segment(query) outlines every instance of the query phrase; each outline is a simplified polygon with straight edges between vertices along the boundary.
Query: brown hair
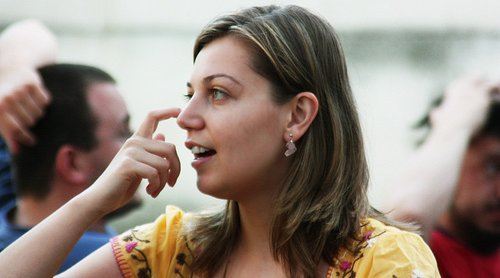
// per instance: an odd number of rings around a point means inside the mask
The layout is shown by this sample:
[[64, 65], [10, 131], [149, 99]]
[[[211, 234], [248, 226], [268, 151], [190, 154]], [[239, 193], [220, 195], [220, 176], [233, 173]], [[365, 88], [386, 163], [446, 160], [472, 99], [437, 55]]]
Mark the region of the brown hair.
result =
[[[291, 158], [291, 165], [276, 200], [276, 204], [272, 213], [272, 226], [270, 232], [271, 247], [275, 259], [283, 263], [290, 275], [294, 273], [309, 277], [315, 277], [317, 265], [323, 259], [330, 263], [341, 247], [348, 247], [348, 243], [360, 228], [360, 220], [376, 212], [369, 207], [367, 196], [368, 173], [359, 121], [349, 82], [345, 59], [339, 40], [331, 25], [323, 19], [300, 7], [294, 6], [267, 6], [250, 8], [218, 18], [206, 26], [196, 40], [194, 48], [194, 60], [205, 46], [216, 39], [230, 35], [245, 42], [252, 54], [252, 68], [274, 85], [274, 99], [277, 104], [285, 103], [298, 93], [307, 91], [315, 93], [320, 105], [318, 113], [307, 132], [297, 143], [298, 150]], [[239, 217], [237, 201], [228, 201], [225, 209], [217, 213], [201, 214], [186, 233], [191, 242], [201, 247], [192, 264], [193, 272], [212, 276], [228, 259], [239, 235]]]

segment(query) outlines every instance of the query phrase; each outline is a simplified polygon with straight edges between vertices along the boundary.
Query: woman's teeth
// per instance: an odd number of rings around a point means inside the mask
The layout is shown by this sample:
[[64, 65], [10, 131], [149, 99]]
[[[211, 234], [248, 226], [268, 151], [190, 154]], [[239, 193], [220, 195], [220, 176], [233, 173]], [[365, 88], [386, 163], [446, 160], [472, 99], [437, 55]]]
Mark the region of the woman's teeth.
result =
[[191, 148], [191, 152], [196, 155], [198, 154], [202, 154], [211, 150], [203, 147], [193, 146], [195, 147]]

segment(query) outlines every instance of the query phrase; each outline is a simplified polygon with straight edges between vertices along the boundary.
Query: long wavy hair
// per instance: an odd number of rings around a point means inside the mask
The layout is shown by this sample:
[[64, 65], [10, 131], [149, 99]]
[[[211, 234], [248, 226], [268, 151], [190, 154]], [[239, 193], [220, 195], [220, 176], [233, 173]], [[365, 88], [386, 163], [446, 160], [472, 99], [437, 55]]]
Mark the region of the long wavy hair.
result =
[[[251, 66], [254, 71], [268, 80], [273, 86], [273, 99], [278, 104], [284, 104], [300, 92], [313, 92], [319, 101], [319, 111], [305, 135], [297, 142], [297, 152], [289, 158], [291, 163], [276, 200], [272, 215], [272, 225], [270, 231], [270, 244], [274, 258], [282, 263], [290, 276], [315, 277], [317, 265], [322, 259], [330, 263], [341, 247], [348, 248], [350, 240], [354, 238], [360, 227], [361, 220], [369, 216], [384, 220], [384, 216], [369, 207], [367, 196], [368, 173], [359, 121], [349, 82], [344, 54], [338, 38], [331, 25], [325, 20], [298, 6], [265, 6], [249, 8], [217, 18], [206, 26], [197, 37], [194, 48], [194, 59], [208, 43], [225, 36], [232, 36], [243, 41], [251, 52]], [[191, 267], [194, 273], [204, 276], [212, 276], [228, 259], [238, 239], [240, 226], [237, 202], [229, 200], [222, 211], [198, 214], [185, 231], [187, 237], [197, 248]]]

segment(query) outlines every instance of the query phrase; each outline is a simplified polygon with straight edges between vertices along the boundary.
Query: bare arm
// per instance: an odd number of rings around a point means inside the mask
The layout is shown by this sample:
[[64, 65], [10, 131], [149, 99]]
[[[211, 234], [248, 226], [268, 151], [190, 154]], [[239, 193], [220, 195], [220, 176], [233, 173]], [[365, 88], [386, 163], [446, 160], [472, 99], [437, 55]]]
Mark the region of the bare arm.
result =
[[35, 139], [29, 129], [42, 115], [46, 105], [50, 102], [50, 97], [44, 89], [37, 71], [38, 67], [55, 62], [57, 51], [57, 43], [53, 34], [39, 22], [34, 20], [26, 20], [11, 25], [0, 34], [0, 112], [2, 116], [0, 120], [0, 133], [9, 147], [10, 152], [17, 153], [20, 144], [30, 145], [35, 143]]
[[[167, 183], [174, 186], [180, 171], [180, 163], [177, 156], [174, 145], [164, 142], [164, 135], [157, 135], [153, 140], [153, 135], [159, 121], [178, 116], [180, 109], [173, 108], [151, 112], [135, 134], [125, 143], [108, 167], [95, 183], [83, 192], [75, 197], [0, 253], [0, 269], [2, 269], [2, 277], [46, 277], [54, 275], [70, 251], [81, 236], [96, 220], [127, 203], [133, 196], [143, 178], [148, 179], [147, 192], [155, 198]], [[99, 277], [108, 275], [108, 268], [102, 265], [109, 261], [110, 256], [102, 250], [92, 254], [79, 265], [69, 270], [71, 274], [61, 274], [65, 276], [86, 276], [86, 266], [98, 266], [95, 271], [103, 271]], [[103, 261], [99, 260], [99, 256], [103, 256]], [[18, 259], [22, 257], [22, 264]]]
[[385, 209], [392, 210], [391, 215], [398, 220], [410, 220], [415, 221], [422, 226], [424, 237], [428, 238], [429, 233], [438, 217], [446, 210], [449, 205], [460, 174], [463, 159], [471, 139], [484, 123], [490, 105], [494, 96], [493, 91], [498, 90], [499, 85], [479, 78], [465, 78], [453, 82], [445, 92], [443, 103], [432, 112], [431, 117], [432, 130], [424, 144], [409, 158], [408, 162], [399, 173], [393, 183], [394, 192]]
[[[57, 271], [72, 248], [90, 225], [102, 215], [97, 211], [93, 211], [92, 208], [85, 204], [85, 198], [78, 197], [69, 202], [6, 248], [0, 255], [0, 265], [2, 269], [3, 277], [46, 277], [53, 276]], [[18, 258], [23, 258], [21, 264]]]
[[66, 277], [70, 278], [85, 277], [93, 277], [120, 278], [122, 277], [121, 272], [119, 268], [113, 253], [112, 248], [109, 243], [108, 243], [92, 253], [72, 267], [63, 273], [62, 273], [56, 277]]
[[426, 141], [409, 159], [408, 163], [404, 165], [404, 169], [397, 173], [397, 177], [392, 184], [394, 189], [387, 209], [391, 211], [390, 215], [398, 220], [415, 222], [421, 226], [424, 238], [428, 239], [429, 233], [438, 217], [446, 210], [451, 200], [452, 195], [459, 176], [461, 165], [469, 140], [470, 135], [465, 131], [458, 133], [446, 133], [434, 132], [430, 134]]

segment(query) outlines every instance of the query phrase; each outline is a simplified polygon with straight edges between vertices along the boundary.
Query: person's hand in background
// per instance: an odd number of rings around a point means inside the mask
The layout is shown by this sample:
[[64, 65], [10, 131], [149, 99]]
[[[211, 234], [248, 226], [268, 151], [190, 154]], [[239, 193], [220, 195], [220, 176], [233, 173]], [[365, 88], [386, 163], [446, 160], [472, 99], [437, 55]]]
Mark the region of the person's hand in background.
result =
[[36, 70], [29, 67], [17, 67], [11, 68], [5, 67], [0, 69], [0, 134], [8, 145], [10, 150], [13, 154], [17, 153], [19, 149], [19, 144], [30, 145], [35, 144], [36, 140], [29, 130], [43, 114], [46, 107], [50, 101], [50, 96], [44, 89]]

